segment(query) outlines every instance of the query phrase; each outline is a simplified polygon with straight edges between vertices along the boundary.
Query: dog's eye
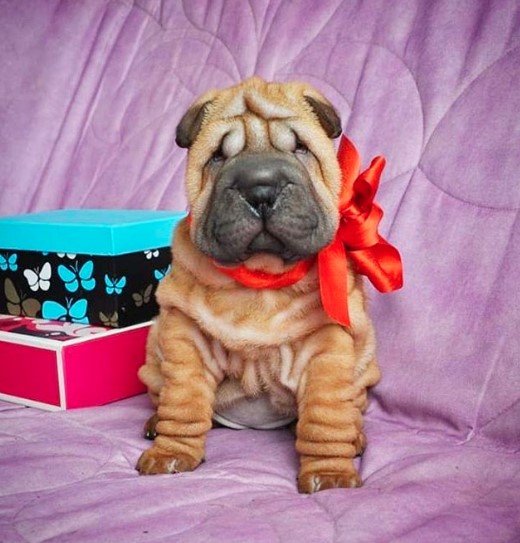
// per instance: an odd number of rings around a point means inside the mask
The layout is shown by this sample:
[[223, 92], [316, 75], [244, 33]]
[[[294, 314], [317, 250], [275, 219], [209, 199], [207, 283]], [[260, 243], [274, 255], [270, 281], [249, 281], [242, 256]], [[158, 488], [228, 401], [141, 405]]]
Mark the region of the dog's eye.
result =
[[223, 153], [221, 145], [212, 155], [210, 159], [211, 164], [212, 163], [218, 163], [224, 161], [226, 158], [224, 154]]
[[294, 153], [305, 154], [309, 151], [308, 147], [298, 139], [297, 138]]

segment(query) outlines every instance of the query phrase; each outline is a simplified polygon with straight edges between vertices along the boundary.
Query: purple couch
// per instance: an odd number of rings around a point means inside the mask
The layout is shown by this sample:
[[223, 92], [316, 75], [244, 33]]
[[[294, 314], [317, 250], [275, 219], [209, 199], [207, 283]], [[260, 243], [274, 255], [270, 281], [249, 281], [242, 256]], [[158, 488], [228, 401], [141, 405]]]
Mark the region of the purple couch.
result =
[[297, 461], [290, 432], [211, 430], [206, 461], [196, 472], [172, 476], [138, 477], [133, 465], [148, 442], [141, 438], [141, 426], [152, 410], [145, 395], [97, 409], [52, 414], [3, 403], [0, 414], [0, 542], [19, 542], [274, 542], [520, 542], [520, 223], [520, 6], [518, 1], [279, 1], [59, 1], [4, 0], [0, 5], [0, 214], [61, 207], [131, 207], [184, 209], [182, 180], [185, 153], [174, 145], [174, 126], [191, 100], [208, 87], [228, 85], [255, 73], [270, 79], [304, 79], [322, 89], [340, 109], [345, 132], [356, 142], [366, 165], [374, 154], [383, 153], [389, 161], [378, 197], [386, 212], [381, 231], [401, 250], [405, 265], [405, 288], [396, 294], [372, 296], [383, 379], [374, 391], [366, 422], [369, 446], [359, 465], [366, 486], [355, 490], [332, 490], [305, 497], [296, 493]]

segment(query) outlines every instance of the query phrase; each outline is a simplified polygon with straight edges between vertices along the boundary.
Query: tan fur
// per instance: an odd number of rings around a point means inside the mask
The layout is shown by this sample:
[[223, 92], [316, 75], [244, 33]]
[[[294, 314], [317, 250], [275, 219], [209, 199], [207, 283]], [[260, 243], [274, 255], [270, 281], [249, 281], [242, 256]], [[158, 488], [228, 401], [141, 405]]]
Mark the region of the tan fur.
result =
[[[295, 141], [289, 126], [312, 151], [307, 163], [316, 196], [336, 225], [340, 173], [333, 146], [303, 98], [304, 93], [325, 101], [315, 90], [301, 83], [273, 84], [254, 78], [224, 91], [211, 91], [198, 102], [213, 101], [189, 154], [187, 173], [187, 188], [193, 219], [190, 227], [185, 221], [177, 230], [173, 245], [174, 265], [171, 274], [161, 282], [157, 295], [161, 310], [148, 342], [146, 365], [140, 369], [140, 378], [148, 385], [151, 397], [157, 408], [157, 435], [153, 446], [142, 454], [138, 464], [140, 473], [162, 473], [194, 469], [203, 460], [205, 436], [210, 427], [213, 410], [233, 402], [240, 393], [251, 396], [267, 392], [274, 409], [281, 414], [298, 416], [296, 447], [302, 458], [298, 485], [300, 492], [311, 492], [336, 486], [349, 487], [361, 484], [352, 459], [363, 451], [362, 413], [366, 407], [366, 389], [378, 381], [374, 332], [368, 315], [361, 280], [350, 271], [348, 282], [351, 326], [346, 329], [332, 322], [321, 307], [316, 268], [295, 285], [278, 290], [258, 290], [246, 288], [216, 270], [211, 261], [194, 246], [193, 235], [197, 223], [204, 215], [211, 194], [212, 180], [205, 164], [226, 133], [224, 144], [228, 155], [245, 149], [258, 150], [291, 148]], [[272, 256], [260, 255], [249, 260], [245, 265], [274, 272], [284, 269], [283, 262]]]

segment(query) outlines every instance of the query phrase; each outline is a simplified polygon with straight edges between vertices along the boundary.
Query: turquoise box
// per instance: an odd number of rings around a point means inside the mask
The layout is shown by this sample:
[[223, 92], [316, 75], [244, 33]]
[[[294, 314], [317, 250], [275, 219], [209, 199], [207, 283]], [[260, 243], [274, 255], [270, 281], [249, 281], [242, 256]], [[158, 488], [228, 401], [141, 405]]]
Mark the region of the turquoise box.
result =
[[148, 321], [159, 312], [154, 295], [159, 281], [171, 270], [171, 238], [176, 225], [185, 217], [186, 213], [161, 211], [84, 209], [80, 210], [59, 210], [0, 218], [0, 314], [7, 314], [113, 327], [121, 327]]

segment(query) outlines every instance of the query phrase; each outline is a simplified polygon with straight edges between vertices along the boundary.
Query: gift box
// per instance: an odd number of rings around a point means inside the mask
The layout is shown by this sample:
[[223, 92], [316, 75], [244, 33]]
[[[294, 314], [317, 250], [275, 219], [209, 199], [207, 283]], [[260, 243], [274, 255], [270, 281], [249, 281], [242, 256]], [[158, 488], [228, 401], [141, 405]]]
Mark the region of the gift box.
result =
[[186, 214], [160, 211], [117, 210], [60, 210], [0, 218], [0, 313], [18, 316], [36, 317], [85, 324], [96, 324], [117, 328], [148, 321], [159, 312], [154, 295], [159, 280], [169, 273], [171, 262], [170, 245], [173, 229]]
[[76, 323], [0, 315], [0, 399], [49, 410], [58, 410], [101, 405], [145, 392], [145, 388], [137, 376], [138, 368], [145, 362], [145, 348], [150, 322], [119, 329]]

